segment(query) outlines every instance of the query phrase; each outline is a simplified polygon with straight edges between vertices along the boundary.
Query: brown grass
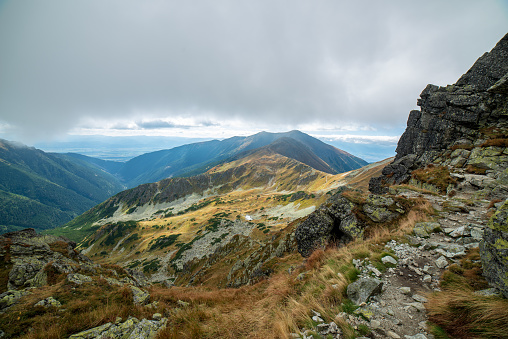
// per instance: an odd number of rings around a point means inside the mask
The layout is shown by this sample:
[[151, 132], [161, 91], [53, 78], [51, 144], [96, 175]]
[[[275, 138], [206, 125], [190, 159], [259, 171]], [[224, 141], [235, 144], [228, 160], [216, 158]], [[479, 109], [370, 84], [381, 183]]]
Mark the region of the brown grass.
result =
[[473, 145], [463, 144], [456, 144], [458, 145], [454, 145], [449, 149], [452, 151], [459, 149], [471, 150], [475, 147]]
[[451, 289], [429, 296], [426, 306], [428, 310], [429, 320], [446, 330], [446, 332], [455, 338], [506, 338], [508, 331], [508, 300], [501, 298], [480, 296], [473, 294], [473, 290], [465, 288], [466, 289]]
[[441, 192], [446, 192], [447, 187], [451, 184], [456, 184], [456, 179], [452, 178], [448, 169], [446, 166], [428, 166], [425, 168], [418, 169], [412, 172], [412, 177], [417, 180], [421, 182], [427, 183], [437, 187]]
[[488, 209], [490, 209], [494, 207], [496, 203], [502, 202], [504, 200], [498, 199], [495, 199], [491, 200], [487, 208]]
[[504, 147], [508, 147], [508, 138], [497, 138], [495, 139], [490, 139], [485, 141], [480, 147], [487, 147], [491, 146]]
[[442, 292], [438, 292], [428, 295], [428, 303], [426, 303], [430, 321], [439, 326], [454, 338], [498, 338], [505, 337], [508, 332], [508, 300], [498, 297], [487, 297], [474, 294], [475, 290], [485, 289], [489, 287], [485, 279], [482, 275], [482, 268], [479, 262], [480, 257], [478, 249], [473, 249], [457, 264], [450, 265], [441, 278], [441, 284]]
[[473, 165], [469, 165], [467, 166], [466, 167], [466, 172], [472, 174], [479, 174], [483, 175], [486, 173], [486, 169], [484, 168], [478, 167]]

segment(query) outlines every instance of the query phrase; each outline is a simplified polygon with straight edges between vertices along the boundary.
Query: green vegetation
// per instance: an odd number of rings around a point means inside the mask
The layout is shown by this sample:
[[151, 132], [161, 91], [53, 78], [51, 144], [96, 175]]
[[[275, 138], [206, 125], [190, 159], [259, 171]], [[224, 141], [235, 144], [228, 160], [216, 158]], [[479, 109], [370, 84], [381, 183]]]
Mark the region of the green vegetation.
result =
[[162, 236], [156, 239], [152, 245], [150, 246], [149, 251], [160, 249], [171, 246], [177, 239], [181, 234], [173, 234], [166, 236]]

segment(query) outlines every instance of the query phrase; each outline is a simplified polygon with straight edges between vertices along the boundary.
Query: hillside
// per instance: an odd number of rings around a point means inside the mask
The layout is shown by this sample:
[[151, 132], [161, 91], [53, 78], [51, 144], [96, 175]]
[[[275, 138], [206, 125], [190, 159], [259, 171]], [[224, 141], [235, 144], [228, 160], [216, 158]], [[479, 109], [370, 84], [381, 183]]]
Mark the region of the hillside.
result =
[[[280, 154], [294, 150], [299, 143], [282, 138], [268, 146], [244, 153], [239, 159], [219, 165], [200, 175], [187, 178], [172, 178], [149, 184], [145, 184], [118, 194], [80, 216], [62, 227], [48, 231], [52, 234], [63, 235], [79, 242], [84, 252], [99, 262], [120, 264], [127, 267], [142, 267], [146, 273], [154, 273], [153, 280], [158, 281], [173, 281], [179, 285], [191, 278], [185, 271], [190, 262], [202, 260], [222, 247], [249, 240], [251, 245], [245, 247], [244, 255], [248, 255], [275, 236], [289, 246], [288, 239], [281, 236], [280, 231], [299, 218], [305, 217], [329, 197], [332, 191], [347, 184], [344, 176], [355, 177], [352, 173], [334, 175], [318, 171], [305, 164]], [[297, 152], [304, 160], [325, 166], [310, 150], [306, 148]], [[234, 282], [217, 278], [212, 285], [223, 287]], [[380, 170], [384, 163], [368, 166]], [[222, 268], [230, 270], [232, 263]]]
[[41, 230], [55, 227], [70, 220], [123, 188], [119, 181], [111, 175], [90, 166], [86, 162], [70, 161], [60, 155], [47, 153], [36, 149], [4, 140], [0, 140], [0, 202], [2, 206], [0, 213], [0, 225], [2, 232], [31, 227]]

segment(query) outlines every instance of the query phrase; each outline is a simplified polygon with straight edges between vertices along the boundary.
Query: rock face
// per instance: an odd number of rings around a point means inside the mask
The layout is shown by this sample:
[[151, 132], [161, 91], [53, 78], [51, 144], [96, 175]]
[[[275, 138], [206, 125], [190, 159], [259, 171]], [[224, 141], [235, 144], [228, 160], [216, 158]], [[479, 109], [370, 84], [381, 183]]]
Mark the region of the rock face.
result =
[[484, 231], [484, 238], [480, 245], [480, 252], [485, 276], [489, 283], [501, 291], [504, 296], [508, 298], [508, 199], [498, 209], [489, 221], [488, 226]]
[[461, 77], [455, 84], [444, 87], [429, 85], [422, 91], [418, 104], [421, 109], [410, 111], [406, 130], [399, 140], [394, 161], [383, 169], [382, 176], [371, 179], [369, 188], [372, 193], [380, 193], [386, 191], [386, 185], [403, 183], [410, 179], [412, 171], [432, 162], [440, 162], [459, 167], [470, 165], [486, 170], [505, 170], [508, 165], [508, 156], [503, 147], [480, 147], [486, 139], [507, 138], [501, 131], [508, 129], [507, 95], [508, 91], [508, 33], [498, 43], [492, 50], [478, 59], [468, 72]]
[[307, 257], [316, 249], [325, 247], [330, 242], [334, 242], [343, 243], [348, 242], [355, 238], [362, 237], [365, 225], [359, 221], [352, 212], [354, 204], [338, 193], [330, 198], [315, 211], [309, 215], [307, 219], [298, 226], [295, 232], [295, 237], [298, 247], [298, 251], [302, 256]]
[[52, 271], [59, 273], [71, 273], [78, 267], [85, 267], [91, 270], [95, 268], [91, 260], [74, 249], [76, 244], [63, 237], [47, 236], [37, 234], [34, 229], [26, 229], [21, 231], [8, 233], [0, 236], [0, 257], [6, 264], [1, 268], [8, 271], [7, 290], [17, 290], [28, 287], [39, 287], [47, 284], [47, 272]]

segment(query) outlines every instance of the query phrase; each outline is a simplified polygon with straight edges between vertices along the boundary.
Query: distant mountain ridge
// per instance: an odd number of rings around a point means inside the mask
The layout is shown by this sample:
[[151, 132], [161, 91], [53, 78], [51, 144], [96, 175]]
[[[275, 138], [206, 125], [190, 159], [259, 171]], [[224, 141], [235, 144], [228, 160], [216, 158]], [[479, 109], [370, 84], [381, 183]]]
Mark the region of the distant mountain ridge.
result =
[[[344, 151], [338, 149], [304, 133], [297, 130], [283, 133], [276, 133], [262, 132], [246, 137], [233, 137], [221, 141], [216, 140], [194, 143], [177, 147], [171, 149], [152, 152], [138, 156], [126, 162], [120, 167], [114, 163], [80, 156], [83, 160], [91, 162], [95, 165], [108, 171], [116, 176], [129, 187], [133, 187], [146, 183], [154, 182], [171, 177], [186, 177], [204, 173], [211, 168], [219, 164], [244, 155], [249, 151], [270, 145], [276, 141], [284, 138], [288, 140], [272, 146], [284, 155], [307, 164], [316, 169], [332, 174], [342, 173], [359, 168], [369, 163]], [[293, 139], [294, 145], [290, 145]]]

